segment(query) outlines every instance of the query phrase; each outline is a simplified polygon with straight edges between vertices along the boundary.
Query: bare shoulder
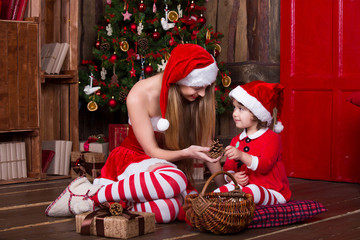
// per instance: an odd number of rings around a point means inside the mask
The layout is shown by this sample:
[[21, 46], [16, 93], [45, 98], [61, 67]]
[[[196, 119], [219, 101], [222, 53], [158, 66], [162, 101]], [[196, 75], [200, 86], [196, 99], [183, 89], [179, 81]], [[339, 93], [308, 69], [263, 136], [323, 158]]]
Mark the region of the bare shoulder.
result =
[[[130, 106], [134, 104], [138, 104], [147, 105], [147, 103], [151, 102], [151, 100], [161, 89], [161, 84], [162, 76], [163, 75], [159, 74], [143, 80], [138, 81], [132, 88], [129, 93], [127, 97], [127, 105]], [[160, 85], [158, 84], [160, 81]]]

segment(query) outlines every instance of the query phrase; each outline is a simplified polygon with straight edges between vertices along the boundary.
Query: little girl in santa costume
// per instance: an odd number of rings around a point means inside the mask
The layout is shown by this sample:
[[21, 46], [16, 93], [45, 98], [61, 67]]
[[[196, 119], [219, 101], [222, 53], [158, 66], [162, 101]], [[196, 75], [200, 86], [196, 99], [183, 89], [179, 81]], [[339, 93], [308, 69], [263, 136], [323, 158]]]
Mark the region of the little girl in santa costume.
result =
[[[244, 129], [241, 133], [232, 139], [230, 145], [225, 148], [225, 152], [226, 160], [222, 170], [232, 173], [243, 192], [252, 194], [256, 205], [270, 205], [284, 203], [290, 200], [291, 193], [282, 158], [282, 150], [280, 137], [277, 133], [281, 132], [283, 128], [279, 117], [281, 112], [283, 100], [283, 86], [279, 84], [267, 83], [260, 81], [254, 81], [234, 88], [229, 94], [233, 101], [234, 108], [233, 113], [233, 119], [237, 128]], [[234, 190], [234, 183], [229, 181], [229, 177], [225, 177], [229, 183], [215, 190], [217, 192], [225, 192]], [[274, 132], [269, 128], [273, 120], [273, 113], [275, 106], [278, 112], [277, 117], [278, 121], [275, 125]]]
[[[212, 173], [222, 170], [219, 161], [221, 157], [214, 159], [210, 158], [207, 154], [215, 129], [215, 95], [214, 91], [218, 68], [214, 59], [204, 48], [194, 44], [181, 44], [174, 48], [168, 61], [164, 72], [138, 82], [133, 87], [127, 96], [127, 106], [129, 118], [129, 131], [128, 136], [119, 147], [115, 148], [110, 154], [101, 172], [101, 176], [92, 184], [84, 177], [76, 178], [64, 191], [46, 210], [47, 216], [69, 216], [93, 210], [102, 203], [111, 202], [121, 202], [132, 210], [155, 213], [155, 220], [159, 223], [171, 222], [177, 218], [182, 209], [183, 197], [194, 190], [190, 183], [194, 158], [204, 162]], [[224, 183], [223, 178], [216, 179], [218, 187]]]

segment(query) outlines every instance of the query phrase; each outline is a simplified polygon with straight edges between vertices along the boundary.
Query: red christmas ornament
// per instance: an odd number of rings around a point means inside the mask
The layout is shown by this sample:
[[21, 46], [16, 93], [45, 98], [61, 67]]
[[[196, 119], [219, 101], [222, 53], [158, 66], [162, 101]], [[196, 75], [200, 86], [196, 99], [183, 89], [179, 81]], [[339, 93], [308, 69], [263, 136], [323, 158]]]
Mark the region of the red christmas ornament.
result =
[[196, 6], [194, 2], [195, 1], [191, 1], [191, 5], [190, 3], [189, 8], [190, 11], [194, 11]]
[[198, 23], [202, 24], [200, 25], [205, 25], [206, 21], [206, 18], [201, 14], [199, 18], [198, 19]]
[[139, 3], [138, 8], [139, 12], [144, 12], [146, 10], [146, 6], [143, 2], [143, 0], [141, 0], [141, 3]]
[[154, 40], [156, 41], [159, 40], [160, 36], [160, 34], [161, 33], [157, 32], [156, 28], [155, 30], [152, 34], [153, 41]]
[[99, 90], [97, 90], [95, 94], [98, 96], [100, 96], [101, 95], [101, 91]]
[[114, 64], [118, 59], [118, 55], [117, 57], [116, 53], [115, 53], [111, 55], [109, 59], [110, 62]]
[[117, 102], [114, 98], [113, 96], [109, 101], [108, 103], [111, 108], [115, 108], [117, 106]]
[[153, 67], [151, 65], [147, 65], [149, 66], [146, 66], [144, 70], [145, 74], [149, 75], [153, 73]]
[[100, 40], [97, 40], [95, 44], [95, 48], [99, 49], [101, 44]]
[[171, 46], [175, 45], [175, 41], [173, 37], [171, 37], [169, 41], [169, 45]]
[[137, 30], [137, 25], [135, 23], [131, 23], [130, 26], [131, 31], [134, 32]]

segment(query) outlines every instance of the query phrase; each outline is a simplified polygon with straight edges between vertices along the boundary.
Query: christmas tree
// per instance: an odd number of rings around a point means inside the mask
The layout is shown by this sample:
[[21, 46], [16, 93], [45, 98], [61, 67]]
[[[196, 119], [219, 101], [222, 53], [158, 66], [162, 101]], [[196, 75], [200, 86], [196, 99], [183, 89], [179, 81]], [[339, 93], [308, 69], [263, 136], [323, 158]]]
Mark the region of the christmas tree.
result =
[[[80, 72], [79, 96], [87, 102], [88, 111], [94, 111], [101, 107], [108, 107], [110, 111], [121, 110], [126, 113], [126, 96], [136, 82], [153, 75], [164, 70], [167, 61], [173, 48], [178, 44], [189, 43], [197, 44], [203, 47], [216, 58], [221, 53], [220, 39], [224, 36], [218, 32], [214, 32], [212, 26], [206, 26], [206, 20], [204, 16], [205, 8], [205, 0], [199, 0], [193, 1], [182, 0], [107, 0], [105, 11], [105, 24], [96, 26], [97, 40], [93, 49], [94, 60], [83, 60], [82, 63], [88, 65], [88, 72]], [[230, 82], [229, 72], [225, 69], [224, 64], [218, 62], [219, 72], [216, 82], [216, 88], [217, 112], [221, 114], [228, 109], [231, 105], [228, 95]]]

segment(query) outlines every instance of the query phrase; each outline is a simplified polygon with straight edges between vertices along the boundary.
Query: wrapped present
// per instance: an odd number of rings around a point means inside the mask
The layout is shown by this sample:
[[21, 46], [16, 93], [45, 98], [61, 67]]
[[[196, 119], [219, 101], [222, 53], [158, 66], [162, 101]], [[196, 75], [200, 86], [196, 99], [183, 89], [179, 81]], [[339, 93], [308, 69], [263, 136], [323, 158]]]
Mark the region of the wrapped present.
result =
[[151, 233], [155, 231], [155, 213], [138, 212], [134, 212], [128, 211], [123, 212], [121, 216], [113, 216], [107, 209], [102, 209], [94, 212], [80, 214], [75, 216], [76, 224], [76, 232], [85, 235], [94, 235], [106, 237], [119, 238], [125, 239], [143, 235], [146, 234]]
[[104, 153], [105, 155], [105, 159], [107, 159], [109, 152], [109, 147], [108, 138], [103, 134], [100, 134], [96, 135], [90, 135], [86, 141], [81, 141], [80, 144], [80, 151], [84, 151], [86, 152], [90, 151], [91, 152]]
[[89, 180], [90, 181], [94, 181], [92, 180], [100, 175], [101, 168], [104, 166], [105, 162], [105, 154], [103, 153], [91, 152], [84, 152], [74, 151], [76, 152], [71, 152], [71, 177], [74, 178], [85, 175]]
[[109, 124], [109, 150], [110, 152], [115, 148], [119, 146], [123, 140], [127, 137], [129, 129], [129, 125], [127, 124]]

